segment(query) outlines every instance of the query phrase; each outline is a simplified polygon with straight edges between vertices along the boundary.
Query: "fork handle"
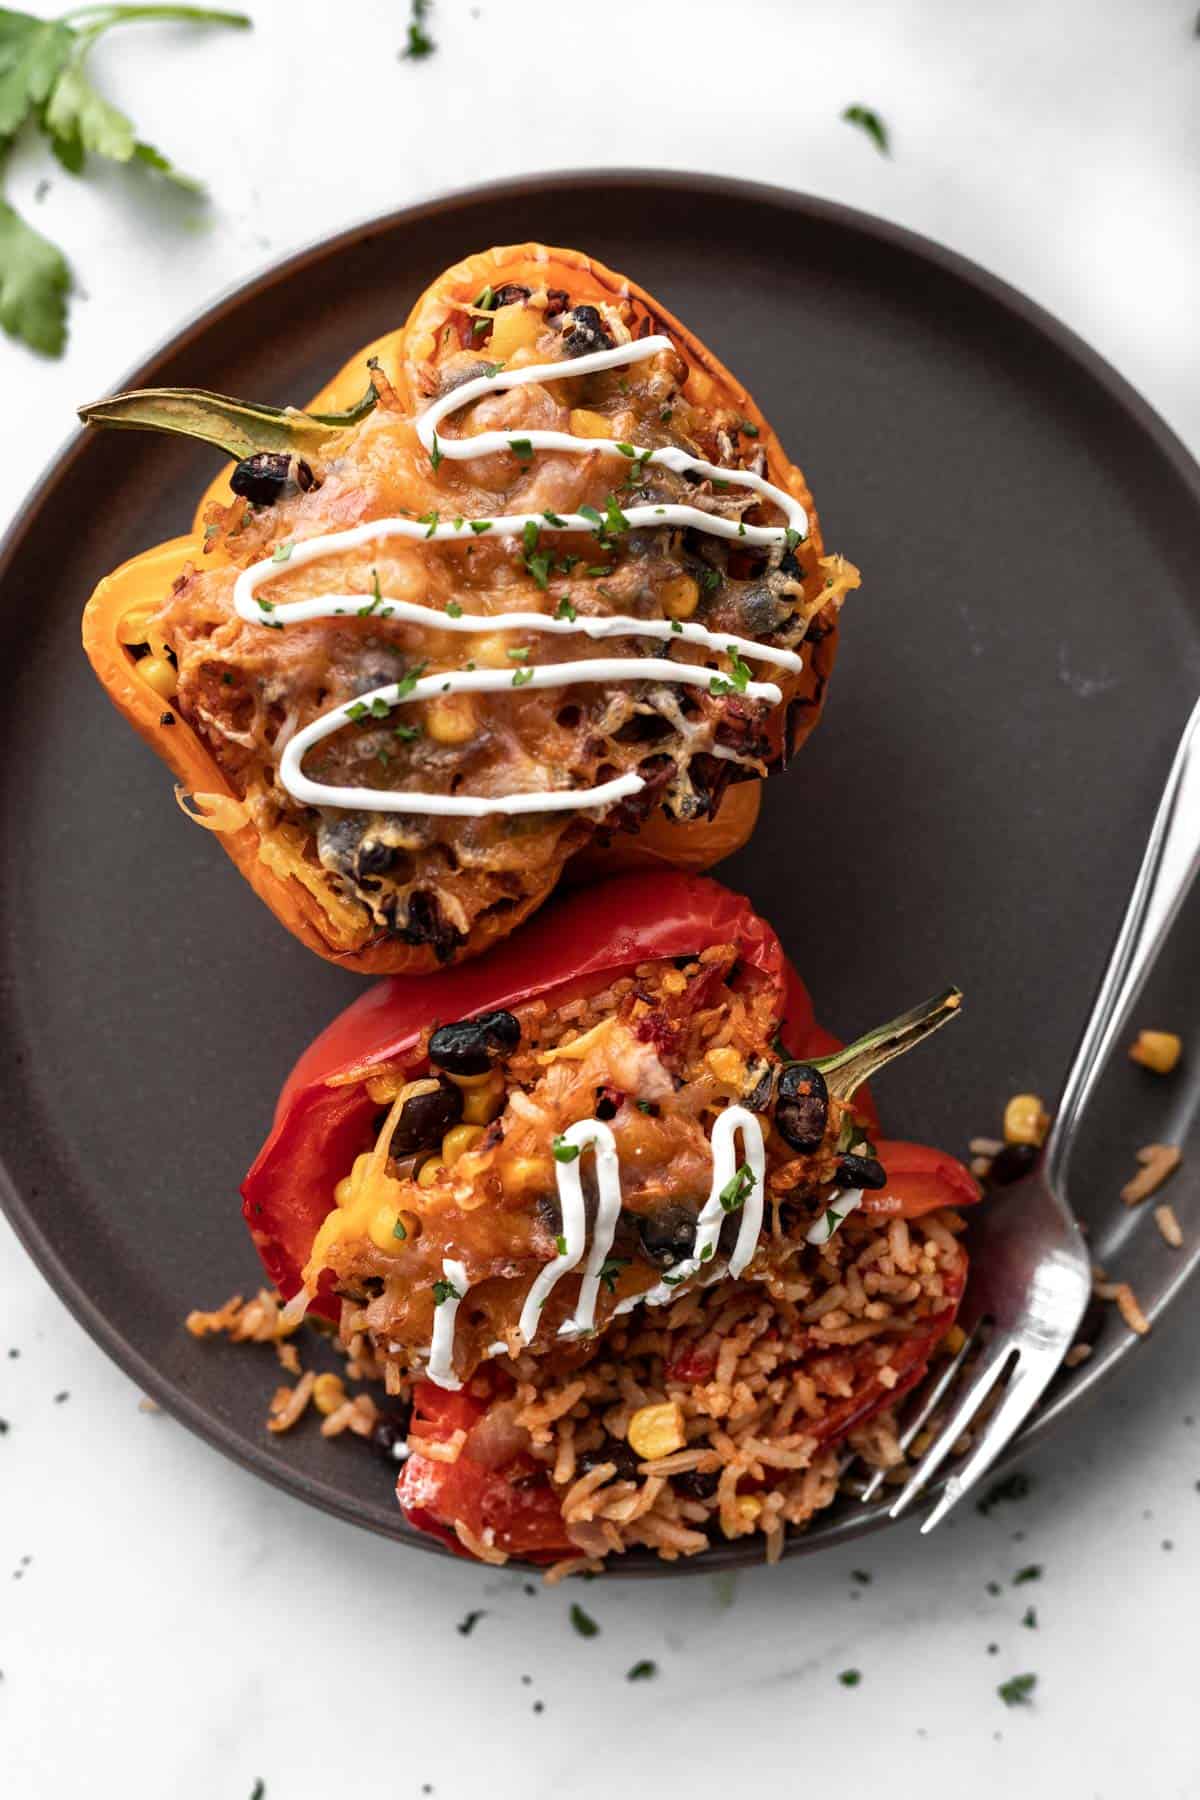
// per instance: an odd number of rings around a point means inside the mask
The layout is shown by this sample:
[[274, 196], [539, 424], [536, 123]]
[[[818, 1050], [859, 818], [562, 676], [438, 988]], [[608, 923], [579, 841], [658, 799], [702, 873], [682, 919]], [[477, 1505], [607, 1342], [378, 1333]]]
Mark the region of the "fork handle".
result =
[[1182, 734], [1113, 951], [1069, 1071], [1046, 1149], [1046, 1168], [1053, 1184], [1063, 1175], [1075, 1127], [1126, 1014], [1136, 998], [1200, 866], [1200, 705], [1198, 701]]

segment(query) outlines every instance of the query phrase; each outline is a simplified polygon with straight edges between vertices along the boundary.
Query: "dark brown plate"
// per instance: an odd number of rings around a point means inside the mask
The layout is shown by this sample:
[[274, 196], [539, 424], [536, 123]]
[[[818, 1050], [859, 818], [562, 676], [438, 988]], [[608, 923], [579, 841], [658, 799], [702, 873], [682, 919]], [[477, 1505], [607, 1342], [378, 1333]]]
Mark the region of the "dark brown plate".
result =
[[[828, 720], [790, 774], [772, 784], [755, 842], [722, 872], [775, 922], [832, 1027], [850, 1035], [955, 979], [969, 995], [965, 1022], [886, 1076], [882, 1096], [893, 1129], [956, 1147], [995, 1127], [1004, 1098], [1017, 1088], [1055, 1092], [1122, 907], [1174, 743], [1200, 682], [1195, 546], [1200, 539], [1200, 471], [1124, 381], [1023, 296], [945, 250], [864, 215], [780, 190], [683, 175], [606, 173], [535, 178], [474, 191], [399, 213], [303, 252], [210, 309], [120, 385], [196, 384], [273, 402], [301, 401], [357, 347], [396, 324], [432, 276], [473, 249], [532, 237], [586, 247], [660, 296], [746, 381], [811, 479], [829, 542], [864, 567], [866, 588], [852, 600]], [[288, 938], [208, 837], [179, 816], [165, 771], [108, 706], [79, 650], [79, 613], [96, 579], [139, 549], [184, 530], [215, 459], [178, 440], [80, 435], [48, 473], [15, 526], [3, 557], [3, 658], [9, 680], [0, 732], [3, 803], [0, 1115], [5, 1122], [3, 1201], [27, 1248], [79, 1320], [146, 1391], [224, 1452], [310, 1503], [411, 1544], [384, 1465], [351, 1441], [323, 1442], [311, 1427], [271, 1440], [261, 1422], [275, 1375], [270, 1354], [195, 1343], [181, 1327], [185, 1313], [257, 1282], [234, 1191], [265, 1131], [279, 1084], [298, 1050], [360, 987]], [[1075, 1171], [1094, 1242], [1123, 1274], [1165, 1251], [1151, 1230], [1131, 1239], [1115, 1193], [1131, 1152], [1195, 1103], [1195, 1087], [1153, 1083], [1124, 1066], [1107, 1081]], [[1160, 1023], [1198, 1015], [1200, 968], [1176, 945], [1154, 978]], [[1133, 1340], [1110, 1321], [1092, 1362], [1070, 1379], [1034, 1430], [1044, 1430], [1120, 1359]], [[810, 1552], [873, 1522], [846, 1504], [791, 1546]], [[702, 1559], [705, 1570], [758, 1558], [745, 1541]]]

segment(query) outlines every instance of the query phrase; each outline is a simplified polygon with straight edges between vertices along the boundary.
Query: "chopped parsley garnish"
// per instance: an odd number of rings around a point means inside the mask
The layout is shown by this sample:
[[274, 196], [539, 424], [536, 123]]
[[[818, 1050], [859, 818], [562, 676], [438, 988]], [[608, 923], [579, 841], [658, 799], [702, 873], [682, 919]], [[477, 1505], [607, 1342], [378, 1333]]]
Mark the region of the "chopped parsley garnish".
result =
[[654, 1103], [644, 1099], [638, 1099], [635, 1103], [638, 1111], [649, 1116], [657, 1116], [657, 1109]]
[[261, 611], [269, 613], [274, 611], [276, 603], [262, 598], [258, 598], [257, 603]]
[[373, 585], [371, 601], [356, 611], [359, 618], [371, 616], [380, 608], [383, 598], [377, 571], [374, 567], [371, 572]]
[[369, 711], [374, 718], [384, 718], [389, 716], [391, 709], [391, 703], [386, 699], [380, 696], [376, 696], [369, 702]]
[[487, 1616], [486, 1609], [475, 1609], [468, 1612], [458, 1624], [456, 1628], [460, 1635], [469, 1636], [480, 1619]]
[[617, 441], [616, 446], [617, 450], [623, 455], [631, 459], [636, 459], [639, 453], [634, 445], [623, 441]]
[[1042, 1565], [1032, 1564], [1022, 1568], [1013, 1576], [1013, 1585], [1020, 1585], [1041, 1579], [1043, 1572]]
[[272, 562], [278, 564], [287, 562], [291, 557], [293, 546], [292, 541], [285, 541], [275, 547], [272, 553]]
[[492, 521], [488, 520], [472, 520], [470, 523], [470, 530], [477, 535], [481, 535], [486, 532], [492, 529]]
[[449, 1279], [439, 1279], [432, 1284], [432, 1289], [435, 1305], [439, 1306], [449, 1299], [461, 1300], [462, 1296]]
[[540, 529], [534, 520], [527, 520], [523, 527], [522, 537], [524, 548], [523, 562], [526, 569], [533, 578], [540, 589], [546, 591], [553, 558], [550, 553], [539, 551]]
[[802, 540], [799, 531], [789, 526], [785, 531], [785, 543], [788, 551], [794, 552]]
[[399, 1241], [405, 1241], [408, 1235], [405, 1227], [401, 1219], [398, 1214], [393, 1226], [392, 1233], [393, 1238]]
[[432, 539], [436, 533], [440, 520], [440, 513], [435, 510], [431, 511], [418, 517], [417, 522], [428, 525], [428, 529], [425, 535], [427, 540]]
[[573, 622], [577, 619], [577, 611], [570, 600], [569, 596], [564, 594], [560, 598], [554, 616], [557, 619]]
[[837, 1678], [840, 1684], [849, 1688], [858, 1686], [861, 1681], [861, 1673], [858, 1669], [850, 1668], [840, 1672]]
[[627, 1672], [626, 1678], [629, 1682], [655, 1678], [658, 1673], [658, 1666], [653, 1660], [643, 1659], [635, 1663]]
[[364, 702], [354, 702], [345, 709], [345, 715], [348, 720], [356, 723], [367, 717], [369, 709]]
[[567, 1241], [565, 1235], [560, 1234], [555, 1237], [555, 1244], [558, 1255], [564, 1257], [567, 1255]]
[[566, 528], [566, 521], [562, 517], [551, 511], [548, 510], [543, 512], [543, 517], [552, 528], [562, 529]]
[[600, 1628], [593, 1618], [582, 1609], [577, 1603], [573, 1603], [570, 1608], [569, 1616], [571, 1623], [575, 1630], [580, 1636], [590, 1638], [599, 1634]]
[[751, 678], [751, 671], [748, 665], [741, 658], [735, 645], [729, 644], [726, 649], [731, 662], [732, 678], [734, 686], [739, 693], [744, 693]]
[[610, 494], [606, 500], [606, 511], [604, 523], [605, 536], [613, 536], [628, 532], [630, 528], [628, 519], [618, 504], [615, 496]]
[[435, 474], [444, 459], [441, 452], [436, 429], [432, 435], [432, 445], [430, 453], [430, 458], [432, 470]]
[[621, 1270], [630, 1265], [630, 1258], [608, 1257], [604, 1262], [599, 1272], [599, 1280], [609, 1294], [614, 1293], [616, 1282]]
[[519, 463], [524, 466], [532, 462], [533, 454], [531, 440], [527, 438], [513, 438], [509, 440], [509, 446]]
[[416, 665], [403, 676], [397, 684], [395, 698], [399, 700], [405, 698], [413, 692], [427, 665], [424, 660]]
[[1032, 1605], [1027, 1608], [1021, 1620], [1022, 1626], [1029, 1629], [1038, 1629], [1038, 1621], [1036, 1608]]
[[706, 1244], [703, 1248], [700, 1254], [700, 1262], [706, 1262], [711, 1259], [714, 1253], [714, 1248], [712, 1244]]
[[463, 607], [456, 601], [452, 600], [447, 603], [446, 610], [448, 616], [453, 619], [461, 618], [463, 614]]
[[507, 659], [518, 662], [523, 662], [527, 660], [529, 655], [529, 650], [526, 646], [519, 648], [508, 648], [506, 652]]
[[983, 1497], [977, 1502], [976, 1510], [986, 1517], [996, 1505], [1001, 1503], [1021, 1500], [1029, 1494], [1033, 1485], [1030, 1476], [1018, 1470], [1011, 1475], [1001, 1479], [991, 1485]]
[[552, 1144], [553, 1153], [555, 1160], [561, 1163], [569, 1163], [577, 1160], [580, 1154], [580, 1146], [567, 1143], [564, 1137], [560, 1134], [554, 1137]]
[[504, 362], [481, 364], [479, 379], [491, 379], [502, 371], [504, 367]]
[[394, 735], [404, 742], [411, 742], [421, 735], [421, 728], [416, 725], [402, 724], [394, 727]]
[[601, 515], [595, 507], [586, 503], [578, 507], [578, 514], [584, 518], [596, 529], [602, 529], [604, 521]]
[[517, 669], [513, 675], [511, 684], [514, 688], [526, 685], [533, 680], [534, 670], [530, 668]]
[[727, 1214], [740, 1209], [753, 1190], [755, 1177], [748, 1163], [743, 1162], [732, 1177], [721, 1190], [719, 1197], [722, 1208]]
[[1037, 1674], [1028, 1673], [1013, 1677], [998, 1686], [997, 1693], [1007, 1707], [1032, 1704], [1032, 1695], [1037, 1683]]
[[886, 156], [890, 154], [888, 130], [882, 119], [874, 110], [859, 104], [854, 104], [846, 107], [841, 115], [842, 121], [851, 123], [863, 131], [872, 141], [880, 153]]
[[401, 60], [423, 60], [433, 54], [437, 47], [435, 42], [424, 28], [432, 0], [411, 0], [411, 18], [408, 25], [406, 46], [401, 53]]
[[750, 420], [743, 419], [740, 424], [739, 428], [742, 434], [751, 438], [756, 438], [760, 435], [758, 426]]
[[671, 620], [671, 631], [675, 634], [683, 635], [683, 627], [680, 621], [676, 620]]
[[587, 565], [584, 571], [585, 575], [592, 578], [602, 577], [608, 575], [611, 571], [611, 565]]
[[707, 593], [715, 592], [721, 585], [722, 577], [719, 571], [707, 567], [700, 575], [700, 584], [703, 590]]

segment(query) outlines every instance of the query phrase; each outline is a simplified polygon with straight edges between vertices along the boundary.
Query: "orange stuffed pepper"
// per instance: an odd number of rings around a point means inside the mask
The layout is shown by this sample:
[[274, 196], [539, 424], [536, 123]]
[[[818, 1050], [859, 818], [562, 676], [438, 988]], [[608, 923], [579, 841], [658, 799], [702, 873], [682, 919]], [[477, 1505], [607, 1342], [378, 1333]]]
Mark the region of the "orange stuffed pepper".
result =
[[185, 432], [236, 457], [203, 497], [192, 533], [146, 552], [101, 581], [84, 612], [84, 646], [110, 698], [175, 773], [184, 810], [213, 832], [281, 922], [319, 955], [364, 973], [417, 973], [480, 953], [542, 904], [561, 877], [643, 863], [703, 869], [745, 842], [756, 818], [761, 778], [784, 765], [818, 720], [836, 649], [839, 608], [858, 573], [824, 551], [808, 487], [746, 391], [691, 333], [637, 286], [581, 253], [532, 244], [476, 254], [444, 273], [418, 301], [404, 327], [357, 356], [304, 412], [255, 406], [195, 390], [146, 390], [83, 409], [88, 423]]

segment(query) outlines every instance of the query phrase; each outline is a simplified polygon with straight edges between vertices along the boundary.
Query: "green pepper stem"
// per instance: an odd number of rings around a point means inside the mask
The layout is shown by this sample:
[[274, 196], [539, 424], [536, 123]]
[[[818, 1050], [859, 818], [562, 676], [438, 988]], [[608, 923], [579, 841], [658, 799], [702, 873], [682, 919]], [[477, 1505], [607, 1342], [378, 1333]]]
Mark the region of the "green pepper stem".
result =
[[812, 1060], [812, 1065], [824, 1075], [830, 1094], [844, 1102], [848, 1102], [859, 1087], [895, 1058], [905, 1053], [958, 1015], [961, 1009], [962, 993], [956, 988], [951, 988], [913, 1008], [829, 1056]]
[[295, 409], [252, 404], [204, 390], [177, 388], [135, 390], [115, 395], [79, 409], [79, 417], [85, 425], [125, 429], [144, 429], [183, 435], [212, 445], [239, 460], [260, 452], [315, 453], [341, 432], [355, 427], [378, 404], [378, 391], [372, 381], [362, 399], [344, 413], [310, 414]]

